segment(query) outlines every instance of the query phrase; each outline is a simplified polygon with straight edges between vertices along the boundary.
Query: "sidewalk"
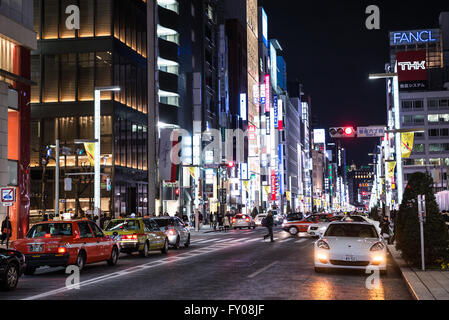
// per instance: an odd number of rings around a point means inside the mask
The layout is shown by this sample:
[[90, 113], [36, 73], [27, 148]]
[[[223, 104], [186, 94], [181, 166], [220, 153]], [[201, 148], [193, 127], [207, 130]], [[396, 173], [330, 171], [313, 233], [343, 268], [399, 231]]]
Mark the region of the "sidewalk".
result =
[[449, 272], [441, 271], [422, 271], [408, 266], [401, 256], [399, 251], [396, 250], [394, 245], [389, 245], [388, 248], [395, 262], [399, 268], [409, 290], [415, 300], [449, 300]]

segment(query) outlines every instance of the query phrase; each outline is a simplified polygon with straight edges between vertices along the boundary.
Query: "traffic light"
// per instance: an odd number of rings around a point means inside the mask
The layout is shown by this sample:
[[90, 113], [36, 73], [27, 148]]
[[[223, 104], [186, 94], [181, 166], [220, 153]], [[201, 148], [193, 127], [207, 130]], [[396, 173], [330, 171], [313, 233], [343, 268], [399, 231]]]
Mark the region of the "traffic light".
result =
[[335, 128], [330, 128], [329, 132], [332, 139], [333, 138], [355, 138], [356, 136], [356, 130], [352, 127], [337, 127]]
[[177, 201], [180, 195], [180, 190], [181, 189], [177, 188], [175, 190], [175, 198]]
[[228, 162], [227, 167], [230, 168], [230, 169], [235, 167], [235, 163], [233, 161], [229, 161], [231, 162]]

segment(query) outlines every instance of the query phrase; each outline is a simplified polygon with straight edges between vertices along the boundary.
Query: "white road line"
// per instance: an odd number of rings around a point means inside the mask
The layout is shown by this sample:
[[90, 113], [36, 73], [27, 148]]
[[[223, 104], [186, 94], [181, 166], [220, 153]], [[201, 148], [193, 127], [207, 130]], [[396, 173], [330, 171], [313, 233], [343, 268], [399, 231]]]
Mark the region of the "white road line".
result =
[[307, 241], [307, 239], [301, 239], [295, 242], [296, 243], [302, 243]]
[[244, 241], [248, 240], [252, 238], [241, 238], [243, 239], [237, 239], [229, 242], [229, 243], [233, 243], [246, 242]]
[[276, 261], [267, 266], [263, 268], [248, 276], [249, 279], [250, 277], [250, 279], [255, 277], [265, 271], [272, 267], [279, 262]]
[[292, 238], [287, 238], [285, 239], [279, 242], [282, 242], [280, 243], [288, 242], [294, 239]]
[[199, 242], [196, 243], [198, 244], [202, 244], [212, 242], [217, 240], [215, 239], [210, 239], [208, 240], [203, 240]]
[[215, 242], [217, 243], [229, 242], [235, 239], [233, 238], [229, 238], [231, 239], [226, 239], [218, 241]]

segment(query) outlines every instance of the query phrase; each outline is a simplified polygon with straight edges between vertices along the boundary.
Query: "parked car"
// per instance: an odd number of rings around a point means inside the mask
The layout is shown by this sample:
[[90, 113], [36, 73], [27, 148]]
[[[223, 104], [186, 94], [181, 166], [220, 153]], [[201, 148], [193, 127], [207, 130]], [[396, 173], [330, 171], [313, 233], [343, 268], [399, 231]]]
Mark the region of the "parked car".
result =
[[379, 268], [382, 274], [386, 274], [387, 270], [387, 260], [386, 245], [384, 241], [373, 225], [368, 223], [344, 222], [335, 222], [330, 224], [322, 237], [314, 244], [314, 252], [315, 256], [314, 260], [315, 270], [318, 273], [332, 268], [337, 269], [365, 269], [370, 266], [375, 266]]
[[8, 291], [12, 291], [17, 287], [19, 279], [23, 273], [25, 266], [25, 256], [20, 252], [15, 250], [7, 249], [0, 249], [0, 286], [2, 290]]
[[183, 244], [185, 248], [189, 247], [191, 238], [190, 229], [187, 224], [183, 222], [180, 218], [176, 217], [159, 217], [152, 219], [157, 223], [160, 228], [166, 235], [168, 237], [169, 243], [175, 249], [179, 249], [180, 245]]
[[118, 241], [120, 246], [120, 251], [124, 253], [131, 254], [139, 252], [142, 257], [148, 257], [150, 252], [159, 250], [165, 254], [168, 252], [169, 244], [168, 238], [153, 219], [133, 218], [123, 218], [121, 219], [114, 219], [109, 222], [105, 228], [105, 233]]
[[298, 235], [300, 233], [306, 233], [308, 230], [309, 226], [313, 224], [317, 224], [320, 222], [326, 222], [329, 220], [328, 219], [332, 218], [332, 215], [324, 214], [314, 214], [302, 220], [298, 221], [297, 220], [291, 221], [286, 221], [282, 224], [282, 228], [289, 233], [294, 236]]
[[118, 243], [110, 237], [104, 234], [102, 230], [92, 221], [81, 220], [77, 221], [49, 221], [36, 224], [29, 231], [24, 239], [20, 239], [12, 242], [11, 247], [25, 254], [26, 264], [25, 275], [33, 275], [37, 268], [44, 266], [57, 267], [65, 267], [69, 265], [76, 265], [81, 271], [87, 264], [105, 261], [111, 266], [116, 265], [119, 257], [119, 250]]
[[254, 221], [256, 224], [256, 226], [262, 226], [262, 222], [265, 217], [266, 219], [267, 214], [260, 214], [256, 216], [254, 220]]
[[232, 218], [232, 227], [235, 229], [244, 229], [242, 228], [254, 229], [256, 228], [256, 224], [252, 217], [248, 215], [239, 214]]

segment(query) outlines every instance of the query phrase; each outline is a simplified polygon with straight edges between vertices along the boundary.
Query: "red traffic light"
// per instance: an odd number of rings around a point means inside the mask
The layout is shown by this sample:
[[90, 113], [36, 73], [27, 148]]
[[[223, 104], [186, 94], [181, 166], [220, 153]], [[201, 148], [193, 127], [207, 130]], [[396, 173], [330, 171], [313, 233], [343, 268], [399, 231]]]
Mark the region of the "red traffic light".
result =
[[178, 187], [176, 190], [175, 188], [175, 192], [176, 196], [179, 196], [180, 194], [180, 190]]
[[228, 162], [227, 166], [229, 167], [227, 168], [232, 168], [236, 165], [235, 164], [233, 161], [229, 161], [231, 162]]
[[354, 133], [354, 129], [352, 127], [348, 127], [344, 129], [344, 133], [349, 136], [353, 134]]

